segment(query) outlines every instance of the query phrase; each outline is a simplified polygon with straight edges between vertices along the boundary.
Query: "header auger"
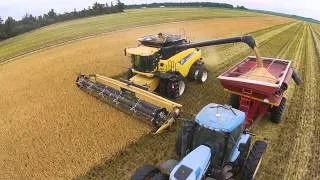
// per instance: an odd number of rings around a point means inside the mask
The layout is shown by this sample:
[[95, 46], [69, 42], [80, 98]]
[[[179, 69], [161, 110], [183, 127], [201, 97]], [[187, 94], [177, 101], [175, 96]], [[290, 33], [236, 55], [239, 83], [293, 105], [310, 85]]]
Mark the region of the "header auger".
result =
[[213, 40], [195, 43], [188, 43], [186, 39], [182, 36], [158, 33], [157, 35], [146, 36], [137, 40], [140, 42], [138, 47], [125, 49], [125, 55], [129, 55], [133, 66], [129, 68], [127, 80], [117, 80], [99, 75], [84, 75], [82, 74], [77, 77], [76, 83], [79, 88], [93, 95], [99, 99], [120, 108], [125, 111], [147, 120], [151, 124], [158, 129], [157, 133], [161, 132], [172, 124], [175, 118], [179, 116], [182, 105], [165, 98], [174, 99], [181, 96], [184, 92], [186, 87], [186, 79], [203, 83], [208, 79], [208, 74], [201, 56], [201, 51], [198, 47], [210, 46], [231, 43], [241, 42], [245, 43], [254, 50], [257, 56], [257, 61], [261, 60], [254, 40], [250, 35]]

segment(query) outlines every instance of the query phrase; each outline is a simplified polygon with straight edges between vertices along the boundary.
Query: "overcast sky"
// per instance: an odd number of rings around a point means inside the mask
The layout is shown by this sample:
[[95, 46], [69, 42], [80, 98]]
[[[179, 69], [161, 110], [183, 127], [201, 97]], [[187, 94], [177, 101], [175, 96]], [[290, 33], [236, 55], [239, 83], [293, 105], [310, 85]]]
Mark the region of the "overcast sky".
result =
[[[235, 6], [238, 5], [243, 5], [248, 8], [254, 9], [269, 10], [273, 11], [299, 15], [307, 17], [311, 17], [320, 20], [320, 0], [121, 0], [126, 4], [136, 4], [156, 2], [191, 2], [200, 1], [220, 2], [229, 3]], [[26, 13], [30, 13], [37, 16], [48, 12], [52, 7], [57, 13], [70, 12], [76, 7], [77, 11], [92, 5], [95, 1], [102, 3], [108, 2], [109, 4], [112, 0], [0, 0], [0, 16], [5, 20], [9, 15], [16, 19], [21, 19]]]

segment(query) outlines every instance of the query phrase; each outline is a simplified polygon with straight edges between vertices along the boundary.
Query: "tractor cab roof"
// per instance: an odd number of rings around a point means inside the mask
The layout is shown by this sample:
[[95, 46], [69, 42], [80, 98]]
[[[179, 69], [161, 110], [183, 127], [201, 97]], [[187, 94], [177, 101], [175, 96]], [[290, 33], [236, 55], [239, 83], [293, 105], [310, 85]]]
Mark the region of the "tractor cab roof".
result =
[[156, 35], [149, 35], [138, 39], [139, 42], [143, 45], [151, 47], [157, 47], [157, 48], [169, 46], [174, 45], [179, 45], [184, 44], [187, 42], [186, 38], [180, 35], [167, 34], [163, 33], [160, 33]]
[[197, 115], [195, 119], [196, 122], [200, 125], [204, 127], [215, 131], [222, 132], [226, 132], [231, 133], [235, 129], [240, 126], [244, 122], [245, 118], [245, 113], [229, 106], [212, 103], [204, 107]]
[[128, 48], [124, 51], [126, 51], [126, 53], [134, 55], [145, 56], [150, 56], [154, 54], [160, 50], [157, 48], [144, 46], [142, 45], [134, 48]]

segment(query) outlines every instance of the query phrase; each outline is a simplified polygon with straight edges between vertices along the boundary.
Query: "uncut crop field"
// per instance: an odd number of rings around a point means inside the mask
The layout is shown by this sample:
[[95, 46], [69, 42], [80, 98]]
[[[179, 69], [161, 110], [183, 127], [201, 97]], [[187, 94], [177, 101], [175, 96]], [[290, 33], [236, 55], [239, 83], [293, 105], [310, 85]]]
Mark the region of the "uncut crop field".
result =
[[[54, 25], [19, 36], [0, 43], [0, 61], [10, 60], [0, 66], [0, 143], [0, 179], [27, 179], [31, 178], [44, 179], [68, 179], [72, 178], [85, 179], [91, 178], [106, 179], [128, 179], [136, 168], [146, 163], [157, 164], [167, 159], [175, 158], [174, 147], [175, 139], [181, 123], [177, 122], [169, 132], [157, 136], [151, 135], [149, 126], [134, 118], [100, 102], [76, 88], [74, 80], [78, 73], [98, 73], [107, 76], [116, 76], [125, 72], [130, 62], [123, 54], [123, 48], [135, 46], [137, 38], [147, 34], [162, 32], [180, 33], [183, 28], [191, 42], [195, 41], [253, 33], [263, 56], [277, 57], [292, 60], [303, 80], [303, 86], [299, 88], [292, 84], [286, 94], [288, 102], [282, 124], [272, 124], [266, 118], [253, 130], [258, 136], [267, 138], [269, 146], [257, 179], [319, 179], [319, 151], [320, 135], [319, 130], [320, 94], [319, 79], [320, 37], [320, 26], [290, 19], [273, 16], [266, 16], [236, 11], [229, 11], [218, 9], [195, 9], [157, 9], [144, 11], [138, 10], [131, 10], [123, 14], [83, 19]], [[229, 97], [215, 78], [229, 67], [252, 53], [244, 44], [234, 44], [214, 47], [203, 48], [204, 59], [210, 72], [208, 82], [204, 84], [190, 83], [185, 95], [177, 100], [189, 114], [196, 113], [205, 105], [211, 102], [226, 104]], [[30, 54], [25, 53], [51, 46]], [[182, 21], [173, 23], [163, 22]], [[152, 25], [144, 27], [135, 26]], [[113, 30], [126, 29], [122, 31]], [[177, 11], [180, 15], [176, 16]]]

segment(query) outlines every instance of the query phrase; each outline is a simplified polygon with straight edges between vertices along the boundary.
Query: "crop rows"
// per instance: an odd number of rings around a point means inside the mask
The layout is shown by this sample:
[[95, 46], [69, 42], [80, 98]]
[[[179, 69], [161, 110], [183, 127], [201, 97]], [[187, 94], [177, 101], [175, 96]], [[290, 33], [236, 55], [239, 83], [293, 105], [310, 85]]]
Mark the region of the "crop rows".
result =
[[261, 170], [262, 174], [261, 179], [269, 179], [274, 177], [288, 179], [318, 179], [319, 175], [318, 173], [319, 163], [316, 159], [319, 159], [317, 146], [319, 146], [319, 131], [318, 114], [319, 101], [315, 100], [319, 98], [319, 93], [318, 77], [316, 76], [319, 72], [319, 68], [316, 59], [317, 59], [315, 51], [314, 43], [312, 39], [310, 30], [308, 25], [305, 24], [302, 32], [297, 36], [301, 38], [297, 41], [293, 39], [294, 43], [298, 44], [297, 48], [292, 48], [290, 54], [293, 55], [293, 64], [295, 68], [300, 74], [303, 80], [303, 86], [299, 88], [291, 88], [288, 90], [287, 97], [289, 94], [289, 103], [287, 107], [283, 118], [283, 122], [279, 125], [274, 126], [269, 124], [263, 128], [257, 129], [270, 140], [268, 151], [268, 155], [264, 159]]
[[[170, 158], [175, 158], [173, 151], [177, 131], [178, 131], [180, 123], [178, 122], [176, 126], [174, 127], [173, 132], [163, 134], [156, 136], [147, 135], [117, 154], [117, 156], [90, 169], [84, 177], [111, 177], [116, 179], [123, 178], [128, 178], [135, 168], [140, 166], [145, 163], [156, 164]], [[242, 45], [224, 46], [225, 50], [217, 52], [221, 62], [217, 65], [210, 68], [210, 80], [205, 84], [201, 85], [190, 83], [187, 91], [187, 95], [182, 99], [178, 101], [184, 105], [184, 109], [189, 111], [184, 113], [192, 114], [195, 113], [206, 104], [211, 102], [222, 103], [222, 104], [227, 103], [228, 94], [224, 93], [223, 89], [217, 80], [214, 78], [233, 64], [239, 61], [249, 54], [249, 50]], [[278, 49], [277, 53], [271, 54], [275, 56], [280, 53], [281, 48], [285, 47], [291, 39], [292, 35], [296, 33], [298, 29], [301, 29], [301, 23], [290, 25], [290, 28], [284, 28], [285, 26], [280, 27], [271, 31], [277, 31], [275, 32], [266, 32], [258, 36], [257, 37], [262, 52], [269, 52], [269, 44], [272, 44], [274, 49]], [[280, 37], [285, 37], [280, 41]], [[273, 38], [270, 33], [274, 34]], [[286, 36], [286, 34], [290, 34], [290, 36]]]

